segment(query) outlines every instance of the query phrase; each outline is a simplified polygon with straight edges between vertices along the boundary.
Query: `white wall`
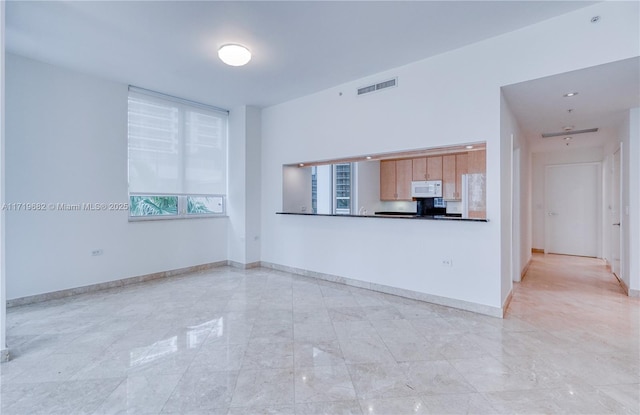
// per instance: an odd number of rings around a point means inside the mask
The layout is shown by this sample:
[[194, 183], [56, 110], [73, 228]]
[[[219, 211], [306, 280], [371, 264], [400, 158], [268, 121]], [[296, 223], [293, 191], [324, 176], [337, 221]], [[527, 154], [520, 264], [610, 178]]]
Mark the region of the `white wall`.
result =
[[[328, 164], [326, 165], [320, 165], [316, 166], [316, 214], [333, 214], [333, 165]], [[305, 192], [313, 192], [312, 187], [311, 188], [304, 186]]]
[[630, 111], [624, 126], [621, 130], [622, 136], [622, 158], [623, 170], [621, 179], [622, 185], [621, 229], [623, 241], [622, 264], [622, 278], [629, 289], [629, 295], [640, 296], [640, 173], [640, 108], [635, 108]]
[[[513, 281], [520, 281], [521, 273], [527, 265], [531, 257], [531, 215], [530, 200], [531, 196], [530, 187], [531, 174], [530, 155], [527, 139], [523, 134], [511, 109], [508, 100], [502, 94], [501, 109], [501, 136], [504, 143], [512, 148], [513, 176], [511, 186], [513, 188], [512, 211], [513, 236], [512, 241], [512, 255], [513, 261], [511, 274]], [[503, 280], [503, 295], [511, 288], [510, 284]], [[509, 235], [505, 235], [504, 241]], [[503, 251], [506, 249], [503, 244]]]
[[[87, 202], [127, 202], [127, 85], [119, 84], [8, 54], [6, 70], [7, 83], [6, 98], [6, 202], [82, 203]], [[6, 239], [12, 242], [6, 246], [7, 278], [7, 298], [11, 299], [223, 260], [227, 259], [227, 218], [136, 222], [129, 223], [127, 211], [101, 212], [20, 211], [6, 213]], [[91, 256], [91, 250], [103, 249], [103, 256]]]
[[375, 213], [379, 208], [380, 204], [380, 162], [376, 160], [357, 162], [357, 177], [357, 205], [353, 207], [355, 210], [354, 214], [358, 214], [361, 209], [366, 210], [366, 214], [371, 215]]
[[[500, 309], [503, 300], [502, 275], [509, 267], [510, 257], [501, 251], [502, 241], [511, 231], [510, 221], [501, 214], [510, 202], [504, 183], [510, 183], [510, 161], [503, 156], [500, 129], [500, 87], [506, 85], [637, 56], [640, 40], [627, 36], [638, 28], [638, 5], [634, 3], [602, 3], [470, 46], [339, 86], [263, 110], [263, 260], [270, 262], [443, 296]], [[477, 223], [319, 217], [276, 216], [282, 199], [282, 164], [306, 160], [318, 160], [448, 145], [478, 141], [487, 141], [487, 223]], [[356, 97], [357, 86], [398, 75], [398, 87], [370, 96]], [[605, 16], [598, 25], [589, 24], [590, 17], [597, 14]], [[332, 120], [330, 131], [309, 126], [324, 125], [327, 119]], [[440, 265], [444, 258], [453, 260], [454, 266], [446, 269]]]
[[501, 286], [501, 305], [506, 305], [505, 303], [512, 289], [513, 271], [513, 260], [514, 244], [519, 244], [519, 240], [513, 240], [513, 185], [512, 181], [513, 177], [513, 142], [515, 138], [514, 134], [517, 127], [514, 116], [512, 114], [501, 91], [500, 92], [500, 141], [496, 143], [499, 147], [500, 153], [500, 227], [501, 233], [500, 238], [501, 266], [500, 270]]
[[[282, 168], [282, 187], [288, 190], [283, 194], [281, 207], [275, 204], [272, 214], [276, 212], [303, 213], [311, 213], [312, 195], [311, 168], [299, 168], [295, 166], [287, 166]], [[270, 195], [265, 194], [265, 198]]]
[[[600, 162], [604, 159], [603, 147], [580, 148], [574, 149], [567, 147], [562, 151], [551, 153], [532, 153], [532, 214], [533, 248], [540, 249], [545, 249], [545, 166], [550, 165], [595, 162]], [[599, 203], [603, 202], [601, 193]], [[601, 238], [601, 229], [599, 233]]]
[[[246, 109], [246, 141], [247, 149], [245, 158], [246, 162], [247, 179], [245, 185], [247, 209], [246, 210], [246, 256], [245, 260], [247, 264], [254, 263], [260, 261], [261, 255], [261, 242], [260, 238], [261, 226], [261, 210], [260, 210], [262, 198], [261, 179], [261, 128], [261, 119], [262, 113], [260, 108], [248, 106]], [[229, 158], [229, 163], [232, 167], [238, 160]], [[236, 137], [231, 136], [233, 140]]]
[[[4, 41], [5, 25], [5, 1], [0, 2], [0, 204], [4, 204], [5, 200], [5, 45]], [[1, 209], [0, 214], [0, 361], [8, 359], [8, 352], [6, 349], [6, 284], [5, 225], [5, 211]]]
[[260, 261], [260, 217], [259, 210], [261, 197], [260, 180], [260, 156], [261, 152], [260, 141], [260, 125], [261, 109], [253, 107], [243, 106], [230, 110], [229, 125], [229, 150], [228, 157], [230, 161], [228, 168], [228, 189], [227, 212], [229, 217], [228, 240], [228, 259], [236, 263], [245, 265]]

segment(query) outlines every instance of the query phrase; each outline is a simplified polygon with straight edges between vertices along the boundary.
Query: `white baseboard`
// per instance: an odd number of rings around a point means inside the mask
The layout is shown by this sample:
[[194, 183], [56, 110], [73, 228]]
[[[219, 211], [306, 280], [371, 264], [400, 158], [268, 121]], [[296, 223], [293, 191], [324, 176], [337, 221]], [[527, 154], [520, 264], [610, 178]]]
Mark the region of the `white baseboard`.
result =
[[10, 357], [9, 349], [7, 348], [0, 350], [0, 363], [1, 363], [9, 361]]
[[260, 263], [262, 267], [273, 269], [298, 275], [366, 289], [416, 300], [463, 310], [498, 318], [503, 318], [503, 309], [456, 299], [448, 298], [405, 289], [394, 287], [328, 274], [316, 272], [298, 268], [263, 261]]
[[243, 263], [235, 261], [228, 260], [226, 264], [234, 268], [243, 269], [250, 269], [257, 268], [261, 266], [259, 261], [255, 262], [247, 263]]
[[506, 312], [512, 300], [513, 296], [513, 290], [511, 289], [508, 294], [503, 303], [502, 308], [502, 317], [503, 319], [506, 314]]
[[195, 272], [203, 271], [209, 269], [229, 265], [227, 260], [187, 267], [132, 277], [101, 283], [95, 284], [69, 289], [51, 292], [29, 296], [12, 299], [6, 301], [6, 308], [36, 303], [50, 300], [59, 299], [71, 296], [130, 285], [163, 278], [167, 278]]

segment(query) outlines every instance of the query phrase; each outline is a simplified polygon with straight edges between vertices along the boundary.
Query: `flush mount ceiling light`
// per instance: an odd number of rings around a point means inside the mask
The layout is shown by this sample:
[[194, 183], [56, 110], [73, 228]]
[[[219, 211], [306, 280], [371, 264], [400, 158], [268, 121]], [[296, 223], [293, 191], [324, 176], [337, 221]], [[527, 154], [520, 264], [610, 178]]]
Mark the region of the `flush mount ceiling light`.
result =
[[220, 47], [218, 51], [218, 55], [221, 60], [226, 64], [232, 66], [242, 66], [246, 64], [250, 61], [252, 56], [250, 51], [244, 46], [237, 44], [227, 44]]
[[571, 92], [564, 94], [563, 97], [572, 97], [578, 95], [578, 92]]

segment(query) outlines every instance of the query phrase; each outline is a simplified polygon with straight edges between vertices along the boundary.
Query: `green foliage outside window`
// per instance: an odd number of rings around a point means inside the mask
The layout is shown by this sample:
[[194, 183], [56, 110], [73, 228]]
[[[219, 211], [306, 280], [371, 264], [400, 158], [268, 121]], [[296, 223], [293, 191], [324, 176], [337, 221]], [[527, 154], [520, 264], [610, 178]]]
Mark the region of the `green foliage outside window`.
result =
[[141, 216], [153, 216], [176, 215], [178, 214], [178, 196], [130, 196], [130, 216], [140, 217]]

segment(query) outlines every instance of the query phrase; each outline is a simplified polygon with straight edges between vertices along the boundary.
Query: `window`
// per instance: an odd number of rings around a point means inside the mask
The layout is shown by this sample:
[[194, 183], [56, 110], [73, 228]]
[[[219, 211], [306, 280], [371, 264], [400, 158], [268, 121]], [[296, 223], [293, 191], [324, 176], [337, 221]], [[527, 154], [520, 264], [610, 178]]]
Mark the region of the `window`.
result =
[[334, 206], [334, 214], [351, 214], [351, 203], [352, 177], [351, 173], [352, 167], [352, 163], [343, 163], [341, 164], [334, 164], [334, 190], [335, 194], [334, 197], [335, 201]]
[[311, 196], [312, 212], [318, 214], [351, 214], [353, 203], [352, 193], [354, 188], [353, 181], [354, 163], [340, 163], [331, 165], [320, 165], [311, 167]]
[[225, 215], [228, 112], [204, 105], [129, 86], [128, 111], [128, 175], [131, 218], [168, 218]]
[[312, 166], [311, 168], [312, 186], [312, 213], [318, 213], [318, 175], [317, 166]]

